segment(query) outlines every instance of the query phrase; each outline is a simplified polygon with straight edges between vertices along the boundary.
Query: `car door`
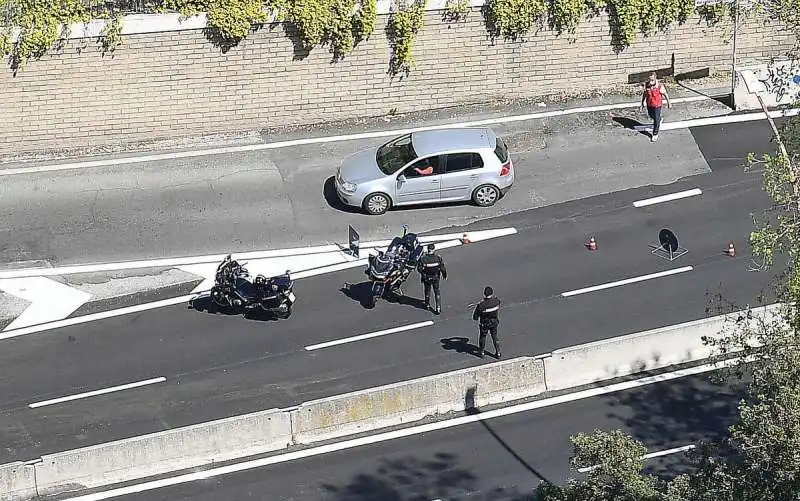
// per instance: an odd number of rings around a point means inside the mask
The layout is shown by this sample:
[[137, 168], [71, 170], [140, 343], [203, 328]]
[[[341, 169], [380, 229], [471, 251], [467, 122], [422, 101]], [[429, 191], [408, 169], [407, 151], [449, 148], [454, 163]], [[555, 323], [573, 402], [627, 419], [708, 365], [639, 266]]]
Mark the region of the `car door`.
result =
[[442, 156], [432, 156], [415, 161], [401, 171], [397, 178], [396, 187], [396, 203], [399, 205], [417, 203], [431, 203], [440, 201], [440, 186], [442, 175]]
[[472, 190], [476, 187], [479, 182], [480, 172], [484, 165], [482, 157], [479, 153], [467, 152], [446, 154], [444, 173], [441, 177], [441, 201], [468, 200], [472, 195]]

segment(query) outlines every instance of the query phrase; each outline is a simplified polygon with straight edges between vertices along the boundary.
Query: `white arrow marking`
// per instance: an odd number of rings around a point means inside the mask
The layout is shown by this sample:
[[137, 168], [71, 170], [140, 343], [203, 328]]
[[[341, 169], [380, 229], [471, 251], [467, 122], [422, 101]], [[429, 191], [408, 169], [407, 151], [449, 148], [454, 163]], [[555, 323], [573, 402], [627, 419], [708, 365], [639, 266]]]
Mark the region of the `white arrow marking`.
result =
[[[300, 255], [290, 255], [244, 260], [240, 261], [253, 276], [260, 274], [268, 277], [278, 275], [290, 270], [294, 279], [306, 278], [323, 274], [330, 273], [364, 265], [367, 261], [367, 255], [381, 250], [385, 250], [392, 241], [385, 241], [369, 242], [360, 247], [361, 258], [356, 259], [342, 251]], [[209, 290], [213, 285], [218, 263], [202, 263], [178, 266], [180, 270], [200, 276], [204, 279], [192, 292], [196, 293]], [[444, 249], [464, 245], [460, 240], [454, 238], [454, 234], [421, 237], [420, 241], [423, 245], [429, 243], [436, 243], [436, 249]], [[478, 242], [518, 233], [515, 228], [504, 228], [504, 229], [469, 232], [468, 237], [471, 242]]]
[[65, 285], [44, 277], [32, 277], [16, 279], [0, 279], [0, 289], [8, 293], [26, 300], [31, 303], [20, 316], [19, 316], [3, 330], [16, 329], [61, 320], [67, 317], [90, 299], [92, 295]]
[[[64, 318], [81, 305], [79, 304], [57, 320], [30, 326], [15, 325], [5, 328], [11, 332], [0, 334], [1, 340], [64, 327], [165, 307], [187, 302], [197, 297], [196, 293], [188, 295], [68, 319]], [[337, 257], [338, 263], [302, 271], [291, 270], [293, 278], [298, 279], [339, 271], [363, 265], [367, 260], [366, 255], [371, 251], [388, 246], [390, 240], [365, 243], [360, 250], [364, 257], [357, 260], [341, 251], [337, 246], [328, 246], [322, 254], [326, 253]], [[265, 266], [272, 266], [281, 273], [286, 271], [285, 260], [288, 256], [303, 259], [314, 259], [314, 253], [297, 249], [289, 250], [263, 251], [244, 254], [233, 254], [234, 258], [248, 263], [248, 268], [255, 270]], [[421, 237], [420, 242], [425, 243], [436, 242], [437, 249], [444, 249], [464, 245], [459, 239], [464, 233]], [[517, 230], [513, 227], [501, 229], [467, 232], [471, 242], [478, 242], [500, 237], [516, 234]], [[196, 264], [207, 264], [209, 268], [193, 271], [212, 283], [218, 262], [209, 263], [209, 256], [197, 258], [182, 258], [181, 268], [190, 266], [193, 259]], [[127, 269], [142, 267], [140, 262], [120, 263], [108, 265], [99, 265], [104, 270]], [[266, 255], [277, 256], [268, 260], [284, 259], [282, 263], [276, 261], [268, 265], [256, 265], [250, 264], [258, 260], [251, 257]], [[25, 281], [21, 279], [0, 279], [0, 290], [4, 290], [5, 284]], [[96, 265], [70, 267], [79, 269], [84, 272]], [[29, 273], [29, 270], [13, 270], [5, 273]], [[63, 285], [73, 293], [87, 294]], [[81, 300], [82, 305], [91, 295]], [[44, 269], [49, 272], [56, 269]], [[226, 256], [219, 256], [220, 261]], [[6, 276], [1, 271], [0, 277]], [[38, 279], [43, 277], [32, 277]]]
[[[0, 271], [0, 279], [52, 276], [60, 276], [81, 273], [91, 273], [148, 268], [161, 268], [178, 267], [199, 264], [212, 264], [217, 265], [227, 256], [221, 255], [212, 255], [125, 262], [92, 264], [47, 268], [31, 268]], [[232, 254], [233, 258], [241, 262], [267, 258], [306, 257], [324, 254], [330, 254], [338, 256], [347, 256], [341, 252], [341, 247], [334, 244], [322, 246], [269, 250]], [[471, 241], [475, 242], [510, 235], [518, 233], [514, 227], [506, 228], [468, 232]], [[463, 233], [418, 237], [421, 243], [439, 242], [460, 239]], [[384, 248], [390, 244], [391, 240], [361, 242], [361, 251], [366, 253], [368, 249]], [[346, 262], [343, 258], [340, 262]]]

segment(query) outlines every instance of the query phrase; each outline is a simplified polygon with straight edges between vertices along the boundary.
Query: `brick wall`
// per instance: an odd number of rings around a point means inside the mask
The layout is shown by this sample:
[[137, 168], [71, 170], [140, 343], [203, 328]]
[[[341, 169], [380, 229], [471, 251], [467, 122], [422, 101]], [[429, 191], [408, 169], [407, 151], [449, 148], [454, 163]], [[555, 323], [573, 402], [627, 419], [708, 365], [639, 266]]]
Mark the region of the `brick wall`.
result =
[[[317, 48], [304, 58], [295, 56], [292, 40], [279, 25], [264, 28], [223, 55], [199, 30], [127, 36], [112, 57], [101, 55], [93, 40], [69, 42], [61, 52], [30, 63], [14, 77], [9, 70], [0, 72], [0, 155], [51, 148], [87, 147], [133, 141], [307, 123], [385, 114], [393, 108], [403, 112], [506, 97], [540, 96], [565, 89], [580, 90], [626, 82], [628, 74], [668, 66], [674, 52], [677, 73], [702, 68], [729, 69], [731, 49], [721, 29], [710, 29], [697, 18], [653, 38], [640, 37], [634, 45], [617, 55], [612, 48], [607, 18], [601, 17], [580, 26], [576, 44], [545, 29], [524, 42], [488, 41], [481, 13], [473, 11], [465, 22], [445, 24], [437, 12], [430, 12], [415, 42], [416, 68], [407, 79], [391, 78], [387, 73], [390, 52], [382, 26], [344, 61], [332, 65], [327, 48]], [[759, 61], [784, 52], [791, 37], [759, 22], [741, 28], [737, 52], [740, 63]]]

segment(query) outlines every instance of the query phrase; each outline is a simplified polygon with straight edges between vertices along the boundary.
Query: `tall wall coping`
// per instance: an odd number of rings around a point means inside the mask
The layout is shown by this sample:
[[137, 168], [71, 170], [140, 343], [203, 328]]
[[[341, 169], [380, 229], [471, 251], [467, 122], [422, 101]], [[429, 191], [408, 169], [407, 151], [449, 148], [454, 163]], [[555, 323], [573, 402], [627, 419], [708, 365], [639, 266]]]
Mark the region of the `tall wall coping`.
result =
[[[207, 17], [204, 12], [194, 16], [186, 17], [178, 13], [168, 13], [164, 14], [131, 14], [123, 16], [121, 35], [131, 35], [204, 29], [207, 25]], [[95, 19], [85, 23], [77, 23], [70, 25], [66, 39], [70, 40], [100, 37], [109, 20]], [[395, 11], [395, 0], [376, 0], [377, 15], [387, 15]], [[425, 11], [434, 11], [446, 9], [449, 0], [426, 0]], [[469, 5], [474, 8], [484, 6], [488, 0], [468, 0]], [[710, 4], [722, 2], [726, 0], [698, 0], [697, 4]], [[16, 41], [20, 33], [19, 29], [14, 29], [11, 35], [12, 40]], [[276, 22], [274, 14], [270, 18], [269, 22]]]
[[[130, 35], [193, 30], [199, 30], [207, 27], [207, 17], [205, 13], [187, 17], [177, 13], [168, 13], [164, 14], [131, 14], [123, 16], [121, 35]], [[70, 25], [68, 35], [64, 38], [70, 40], [102, 37], [102, 32], [109, 21], [102, 19], [95, 19], [85, 23], [75, 23]], [[395, 11], [395, 2], [391, 0], [377, 0], [377, 15], [387, 15]], [[429, 11], [444, 10], [449, 0], [427, 0], [425, 10]], [[468, 0], [471, 7], [482, 7], [487, 0]], [[11, 35], [12, 40], [17, 41], [20, 29], [14, 29]], [[276, 17], [272, 15], [269, 22], [276, 22]]]

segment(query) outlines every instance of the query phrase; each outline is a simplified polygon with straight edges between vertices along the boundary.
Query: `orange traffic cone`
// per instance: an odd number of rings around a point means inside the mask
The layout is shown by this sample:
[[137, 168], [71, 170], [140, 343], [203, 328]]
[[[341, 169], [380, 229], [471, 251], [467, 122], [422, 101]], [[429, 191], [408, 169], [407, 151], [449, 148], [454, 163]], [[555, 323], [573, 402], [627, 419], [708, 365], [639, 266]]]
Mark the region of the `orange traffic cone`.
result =
[[588, 250], [593, 251], [597, 250], [597, 245], [594, 237], [590, 237], [589, 241], [587, 242], [586, 246]]
[[730, 257], [734, 257], [735, 255], [735, 250], [733, 242], [731, 241], [729, 244], [726, 254]]
[[471, 243], [468, 237], [467, 233], [463, 233], [461, 240], [462, 244], [467, 244]]

